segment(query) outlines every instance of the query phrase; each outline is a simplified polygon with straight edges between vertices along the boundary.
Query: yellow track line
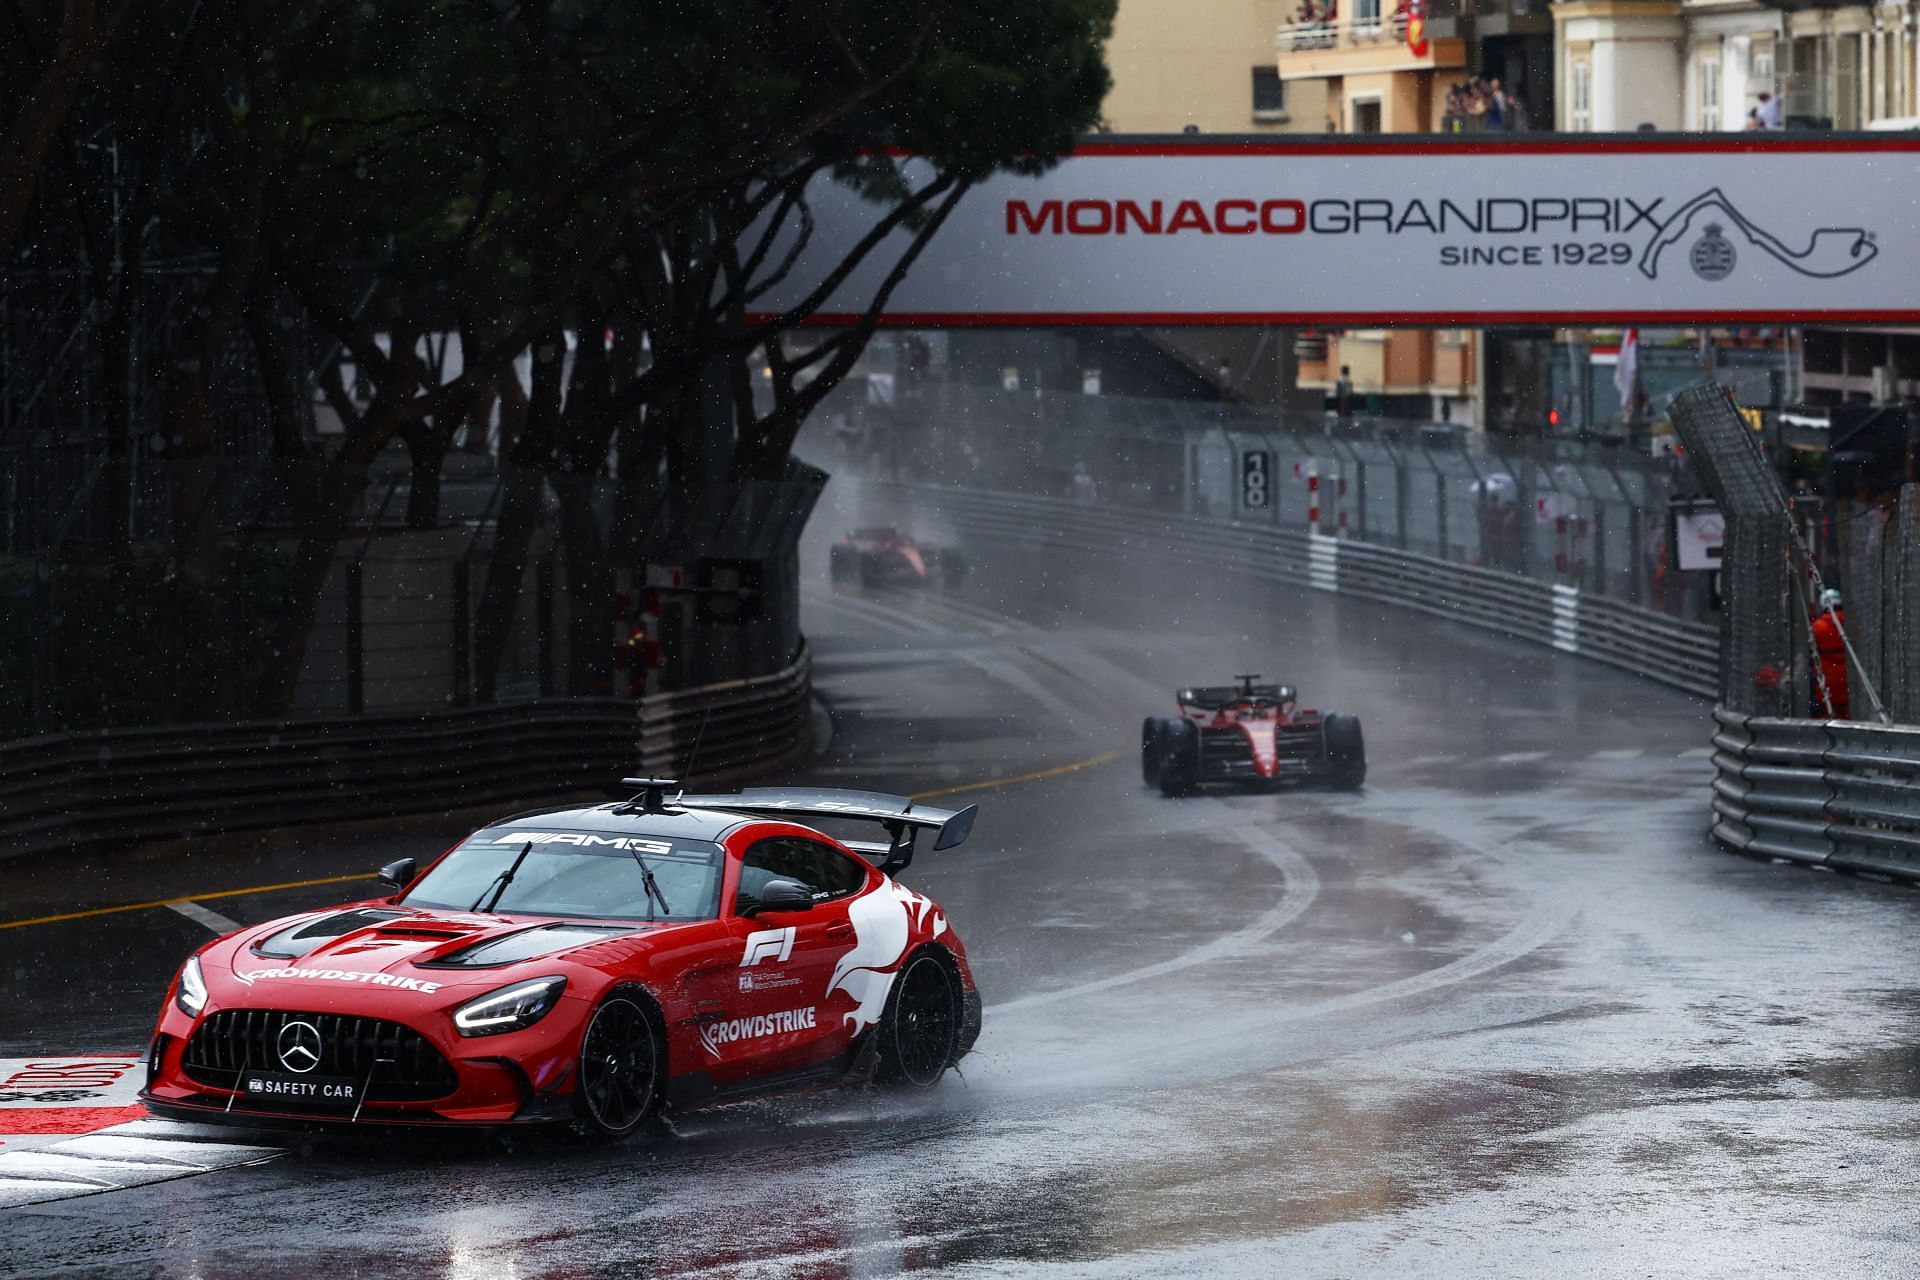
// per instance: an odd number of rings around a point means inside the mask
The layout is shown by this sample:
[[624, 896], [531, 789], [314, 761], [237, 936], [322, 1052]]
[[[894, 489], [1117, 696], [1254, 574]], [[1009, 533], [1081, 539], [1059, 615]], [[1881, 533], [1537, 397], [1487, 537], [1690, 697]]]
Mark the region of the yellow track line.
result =
[[1110, 762], [1118, 757], [1119, 752], [1107, 752], [1091, 758], [1043, 770], [991, 780], [912, 794], [909, 798], [918, 801], [1044, 779], [1069, 774]]
[[0, 930], [67, 921], [168, 906], [176, 904], [343, 883], [376, 878], [371, 872], [354, 874], [179, 896], [166, 899], [114, 906], [20, 920], [0, 922]]
[[[49, 924], [163, 907], [177, 904], [344, 883], [375, 878], [370, 872], [178, 896], [164, 899], [9, 921], [0, 922], [0, 930]], [[1108, 752], [1091, 758], [1043, 770], [914, 794], [909, 798], [918, 801], [1066, 775], [1109, 762], [1117, 758], [1118, 752]]]

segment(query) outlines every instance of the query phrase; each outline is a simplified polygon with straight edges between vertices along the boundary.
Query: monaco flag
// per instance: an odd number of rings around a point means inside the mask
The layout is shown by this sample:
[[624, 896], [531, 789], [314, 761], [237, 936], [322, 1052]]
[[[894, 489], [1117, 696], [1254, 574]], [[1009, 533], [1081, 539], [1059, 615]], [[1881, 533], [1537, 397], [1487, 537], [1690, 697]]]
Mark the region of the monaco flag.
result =
[[1425, 0], [1405, 0], [1407, 17], [1405, 38], [1407, 46], [1415, 57], [1425, 57], [1430, 49], [1425, 30]]

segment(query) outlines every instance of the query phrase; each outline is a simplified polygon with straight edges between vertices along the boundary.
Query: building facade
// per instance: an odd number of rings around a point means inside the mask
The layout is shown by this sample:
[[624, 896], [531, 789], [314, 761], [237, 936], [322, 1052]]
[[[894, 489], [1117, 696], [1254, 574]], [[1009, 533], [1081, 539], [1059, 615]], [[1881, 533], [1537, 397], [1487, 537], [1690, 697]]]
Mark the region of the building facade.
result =
[[1114, 84], [1102, 108], [1107, 127], [1120, 133], [1181, 133], [1191, 128], [1203, 133], [1321, 132], [1326, 112], [1322, 87], [1313, 84], [1286, 86], [1274, 64], [1274, 32], [1291, 17], [1301, 0], [1120, 0], [1106, 54]]
[[[1762, 5], [1751, 0], [1570, 0], [1551, 6], [1557, 41], [1557, 127], [1571, 131], [1631, 130], [1646, 125], [1676, 131], [1737, 131], [1760, 128], [1855, 130], [1920, 127], [1920, 14], [1908, 4], [1815, 5], [1789, 0]], [[1920, 330], [1813, 327], [1709, 337], [1707, 344], [1772, 342], [1790, 366], [1782, 394], [1811, 403], [1887, 403], [1920, 395]]]

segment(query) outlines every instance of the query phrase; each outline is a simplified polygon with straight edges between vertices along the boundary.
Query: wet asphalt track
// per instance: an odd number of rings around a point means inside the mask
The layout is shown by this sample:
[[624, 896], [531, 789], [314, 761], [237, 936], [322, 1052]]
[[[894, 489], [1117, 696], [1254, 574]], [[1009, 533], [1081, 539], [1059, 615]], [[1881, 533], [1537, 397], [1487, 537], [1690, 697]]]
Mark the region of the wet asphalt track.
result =
[[[1705, 706], [1591, 664], [1356, 601], [1278, 590], [1187, 565], [1042, 562], [1016, 548], [974, 547], [975, 579], [957, 593], [920, 596], [811, 586], [809, 627], [837, 732], [830, 751], [796, 780], [920, 792], [1118, 758], [974, 793], [983, 815], [969, 845], [919, 860], [908, 879], [941, 901], [967, 941], [988, 1005], [985, 1034], [963, 1077], [921, 1098], [841, 1092], [683, 1116], [657, 1137], [590, 1152], [555, 1143], [323, 1141], [253, 1167], [0, 1213], [0, 1274], [308, 1277], [314, 1274], [505, 1276], [1233, 1275], [1920, 1275], [1912, 1202], [1920, 1089], [1920, 895], [1887, 885], [1738, 860], [1705, 841]], [[1159, 799], [1138, 783], [1138, 719], [1171, 710], [1171, 688], [1251, 669], [1298, 682], [1306, 702], [1362, 715], [1374, 769], [1365, 792]], [[0, 1052], [138, 1050], [170, 969], [207, 927], [169, 909], [0, 931]], [[0, 872], [6, 917], [347, 873], [408, 851], [431, 856], [467, 824], [427, 820], [400, 832], [342, 833]], [[206, 901], [243, 922], [355, 894], [353, 885]], [[857, 487], [835, 483], [840, 507], [815, 517], [816, 539], [863, 517]]]

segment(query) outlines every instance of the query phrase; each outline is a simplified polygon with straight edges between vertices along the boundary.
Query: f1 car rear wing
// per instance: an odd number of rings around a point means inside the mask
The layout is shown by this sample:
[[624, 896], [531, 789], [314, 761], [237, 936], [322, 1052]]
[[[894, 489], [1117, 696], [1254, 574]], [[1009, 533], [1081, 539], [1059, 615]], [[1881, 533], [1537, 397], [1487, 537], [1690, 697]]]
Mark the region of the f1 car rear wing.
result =
[[[911, 798], [883, 793], [823, 788], [746, 788], [736, 794], [682, 795], [664, 801], [667, 807], [719, 810], [794, 820], [840, 819], [875, 822], [890, 836], [889, 842], [845, 841], [860, 852], [884, 857], [879, 869], [890, 874], [911, 864], [916, 838], [923, 829], [937, 832], [931, 847], [937, 851], [956, 847], [969, 837], [978, 806], [969, 805], [957, 811], [916, 804]], [[623, 779], [623, 784], [651, 789], [659, 783], [646, 779]]]

